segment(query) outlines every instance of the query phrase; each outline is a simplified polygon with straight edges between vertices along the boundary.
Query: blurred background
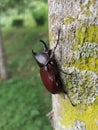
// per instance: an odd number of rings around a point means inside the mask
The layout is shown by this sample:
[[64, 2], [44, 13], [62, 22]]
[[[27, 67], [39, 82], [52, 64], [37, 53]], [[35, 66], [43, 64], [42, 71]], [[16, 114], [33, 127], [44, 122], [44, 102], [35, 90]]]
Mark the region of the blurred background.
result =
[[39, 72], [39, 68], [34, 60], [32, 56], [32, 49], [33, 49], [37, 52], [41, 52], [43, 49], [43, 47], [39, 40], [42, 39], [46, 42], [48, 42], [48, 7], [47, 0], [11, 0], [0, 0], [0, 31], [1, 29], [0, 38], [1, 36], [5, 52], [4, 53], [5, 56], [3, 57], [5, 62], [7, 63], [5, 67], [8, 73], [8, 79], [6, 80], [0, 80], [0, 130], [52, 130], [51, 125], [49, 121], [46, 116], [46, 115], [51, 109], [51, 99], [50, 95], [43, 85], [43, 84], [40, 78]]

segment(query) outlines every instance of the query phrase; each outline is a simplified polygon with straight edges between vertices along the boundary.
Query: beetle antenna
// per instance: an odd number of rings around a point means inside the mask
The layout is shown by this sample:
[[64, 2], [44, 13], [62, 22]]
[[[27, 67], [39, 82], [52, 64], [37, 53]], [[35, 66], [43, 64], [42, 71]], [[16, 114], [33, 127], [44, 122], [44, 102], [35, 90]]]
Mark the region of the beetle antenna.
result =
[[61, 27], [58, 31], [58, 37], [56, 45], [54, 48], [54, 52], [55, 50], [56, 49], [59, 42], [60, 35], [61, 29]]
[[50, 62], [54, 55], [55, 50], [59, 42], [59, 40], [61, 29], [59, 29], [58, 32], [58, 39], [56, 45], [52, 51], [50, 57], [50, 58], [47, 63], [46, 65]]
[[50, 58], [51, 60], [54, 55], [55, 50], [59, 42], [59, 40], [61, 29], [59, 29], [58, 32], [58, 37], [56, 45], [53, 50], [51, 54]]
[[68, 96], [69, 100], [73, 107], [77, 106], [73, 103], [68, 94], [67, 93], [67, 98]]
[[41, 44], [42, 42], [44, 46], [44, 50], [47, 51], [49, 50], [48, 46], [46, 44], [43, 40], [40, 40]]

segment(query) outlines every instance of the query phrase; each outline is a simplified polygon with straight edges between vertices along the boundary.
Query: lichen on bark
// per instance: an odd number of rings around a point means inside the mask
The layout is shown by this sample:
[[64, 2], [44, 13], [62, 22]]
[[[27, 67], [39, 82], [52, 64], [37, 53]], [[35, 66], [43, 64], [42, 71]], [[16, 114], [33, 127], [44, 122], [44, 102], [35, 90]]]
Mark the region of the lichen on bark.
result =
[[[69, 33], [71, 38], [65, 38], [66, 42], [67, 45], [68, 42], [69, 47], [66, 45], [65, 50], [69, 50], [70, 54], [70, 60], [69, 57], [67, 53], [66, 56], [67, 57], [69, 58], [62, 59], [66, 61], [64, 62], [63, 63], [63, 70], [72, 74], [68, 76], [65, 76], [65, 86], [67, 86], [67, 90], [70, 98], [71, 98], [72, 102], [76, 104], [82, 103], [87, 105], [93, 103], [98, 95], [98, 25], [96, 24], [96, 20], [94, 20], [94, 16], [92, 19], [94, 24], [92, 24], [86, 19], [91, 19], [91, 16], [86, 16], [85, 12], [88, 11], [92, 11], [93, 13], [92, 5], [98, 5], [96, 1], [92, 2], [89, 2], [88, 0], [88, 4], [87, 3], [83, 5], [87, 5], [88, 5], [89, 10], [85, 10], [85, 8], [87, 9], [86, 7], [82, 5], [82, 9], [84, 9], [82, 12], [81, 10], [81, 14], [77, 15], [77, 17], [69, 15], [66, 16], [66, 20], [64, 17], [64, 24], [66, 29], [68, 29]], [[63, 58], [65, 56], [64, 54]], [[96, 10], [95, 13], [96, 15]], [[75, 25], [77, 24], [78, 26]], [[90, 88], [90, 92], [89, 90]]]
[[73, 55], [71, 61], [68, 63], [64, 64], [64, 67], [65, 71], [71, 71], [72, 74], [66, 77], [65, 78], [65, 83], [69, 92], [69, 95], [73, 103], [77, 104], [82, 103], [87, 105], [93, 103], [98, 95], [98, 74], [97, 76], [98, 70], [98, 43], [94, 43], [86, 42], [81, 44], [80, 42], [76, 44], [78, 45], [77, 46], [75, 45], [74, 49], [71, 51], [73, 51]]
[[67, 127], [66, 128], [65, 130], [67, 129], [68, 130], [79, 130], [77, 129], [82, 130], [97, 130], [98, 128], [98, 123], [97, 125], [98, 117], [98, 104], [96, 105], [97, 104], [90, 106], [87, 107], [82, 105], [81, 107], [79, 106], [75, 107], [71, 106], [72, 105], [67, 102], [69, 102], [68, 99], [66, 104], [63, 102], [65, 102], [63, 98], [62, 100], [60, 97], [60, 101], [62, 105], [62, 115], [61, 124]]
[[[54, 98], [53, 103], [53, 107], [54, 113], [55, 113], [53, 118], [54, 120], [54, 125], [57, 130], [97, 130], [98, 128], [98, 1], [96, 0], [77, 0], [79, 1], [73, 0], [49, 0], [49, 25], [50, 43], [50, 47], [52, 48], [56, 45], [58, 29], [61, 28], [60, 41], [55, 53], [56, 58], [60, 66], [65, 72], [69, 73], [69, 75], [66, 75], [62, 73], [61, 74], [64, 84], [64, 89], [67, 89], [70, 100], [77, 106], [73, 107], [65, 94], [62, 96], [63, 95], [53, 96], [57, 99], [56, 103]], [[59, 105], [59, 107], [57, 107], [57, 106], [57, 101]], [[61, 111], [61, 116], [60, 114], [58, 115]]]

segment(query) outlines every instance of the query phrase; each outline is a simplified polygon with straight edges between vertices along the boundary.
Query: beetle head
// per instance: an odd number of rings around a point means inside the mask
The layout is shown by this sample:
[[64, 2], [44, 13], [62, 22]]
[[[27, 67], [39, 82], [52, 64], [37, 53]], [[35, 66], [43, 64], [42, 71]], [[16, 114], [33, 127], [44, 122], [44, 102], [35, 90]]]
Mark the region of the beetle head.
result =
[[45, 42], [42, 40], [40, 40], [44, 47], [44, 52], [37, 54], [39, 53], [35, 53], [32, 49], [32, 52], [33, 56], [40, 67], [44, 67], [45, 66], [52, 61], [53, 61], [54, 57], [54, 55], [55, 49], [56, 49], [59, 42], [60, 32], [60, 28], [58, 31], [58, 39], [56, 45], [53, 50], [49, 49]]
[[40, 67], [42, 67], [46, 65], [49, 57], [48, 54], [47, 54], [43, 52], [44, 53], [39, 53], [39, 54], [34, 52], [32, 49], [32, 52], [33, 56]]
[[44, 48], [44, 52], [37, 54], [39, 53], [35, 53], [32, 49], [32, 54], [39, 66], [41, 67], [45, 66], [48, 62], [50, 58], [51, 53], [51, 49], [50, 51], [46, 44], [43, 40], [39, 40], [43, 43]]

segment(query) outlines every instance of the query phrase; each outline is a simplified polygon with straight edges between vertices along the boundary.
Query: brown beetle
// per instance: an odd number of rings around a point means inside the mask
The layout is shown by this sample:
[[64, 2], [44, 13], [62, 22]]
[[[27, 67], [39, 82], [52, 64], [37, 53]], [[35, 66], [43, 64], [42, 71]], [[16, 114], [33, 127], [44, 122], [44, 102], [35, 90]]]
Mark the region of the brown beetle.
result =
[[44, 52], [43, 52], [39, 54], [35, 53], [32, 49], [33, 58], [34, 57], [38, 64], [40, 68], [40, 75], [45, 86], [48, 90], [49, 91], [53, 94], [59, 93], [63, 91], [64, 91], [62, 87], [62, 85], [60, 77], [58, 68], [55, 58], [54, 53], [59, 41], [60, 31], [61, 30], [59, 30], [57, 43], [53, 50], [50, 50], [46, 44], [43, 40], [39, 40], [43, 43], [44, 47]]
[[68, 74], [64, 72], [60, 69], [59, 68], [55, 59], [55, 57], [54, 53], [57, 46], [59, 42], [60, 33], [60, 29], [58, 32], [58, 38], [56, 46], [52, 49], [54, 50], [49, 49], [45, 42], [43, 40], [39, 40], [43, 43], [44, 47], [44, 52], [37, 54], [39, 53], [35, 53], [32, 49], [33, 58], [34, 57], [40, 68], [40, 75], [43, 82], [43, 83], [50, 93], [51, 92], [52, 94], [56, 94], [61, 92], [65, 92], [67, 95], [69, 99], [70, 99], [68, 95], [67, 90], [66, 92], [63, 88], [63, 85], [61, 80], [59, 71], [61, 70], [63, 73]]

